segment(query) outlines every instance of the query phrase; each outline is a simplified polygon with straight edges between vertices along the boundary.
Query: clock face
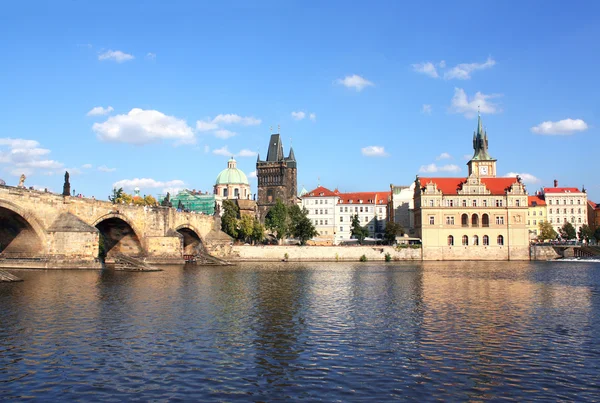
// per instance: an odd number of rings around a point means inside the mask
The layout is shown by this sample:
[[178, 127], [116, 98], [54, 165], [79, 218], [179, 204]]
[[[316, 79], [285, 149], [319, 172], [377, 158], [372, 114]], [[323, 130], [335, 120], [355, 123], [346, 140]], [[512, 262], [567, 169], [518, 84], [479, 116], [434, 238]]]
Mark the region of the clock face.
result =
[[488, 167], [486, 166], [480, 166], [479, 169], [481, 175], [487, 175], [488, 173]]

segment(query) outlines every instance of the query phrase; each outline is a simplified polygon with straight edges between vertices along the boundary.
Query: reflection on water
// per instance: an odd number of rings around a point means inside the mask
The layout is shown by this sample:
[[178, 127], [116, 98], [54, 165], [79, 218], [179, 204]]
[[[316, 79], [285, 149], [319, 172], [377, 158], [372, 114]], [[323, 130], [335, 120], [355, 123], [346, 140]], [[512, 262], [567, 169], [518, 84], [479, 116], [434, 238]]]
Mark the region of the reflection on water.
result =
[[24, 271], [17, 272], [26, 282], [0, 285], [0, 398], [107, 400], [287, 401], [297, 399], [331, 401], [446, 400], [596, 400], [600, 393], [600, 297], [600, 263], [521, 263], [441, 262], [400, 264], [365, 263], [245, 264], [235, 267], [166, 267], [164, 272]]

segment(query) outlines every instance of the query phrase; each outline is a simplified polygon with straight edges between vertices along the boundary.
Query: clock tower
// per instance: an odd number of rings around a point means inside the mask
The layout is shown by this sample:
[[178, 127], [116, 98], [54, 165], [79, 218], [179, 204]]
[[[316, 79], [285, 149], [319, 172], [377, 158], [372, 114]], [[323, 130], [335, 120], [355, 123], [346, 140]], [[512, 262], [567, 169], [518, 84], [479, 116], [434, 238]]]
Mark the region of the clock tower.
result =
[[496, 177], [496, 160], [491, 157], [488, 153], [488, 142], [487, 133], [483, 128], [480, 114], [478, 114], [478, 125], [476, 130], [473, 135], [473, 144], [474, 154], [470, 161], [467, 163], [469, 176], [473, 175], [480, 177]]

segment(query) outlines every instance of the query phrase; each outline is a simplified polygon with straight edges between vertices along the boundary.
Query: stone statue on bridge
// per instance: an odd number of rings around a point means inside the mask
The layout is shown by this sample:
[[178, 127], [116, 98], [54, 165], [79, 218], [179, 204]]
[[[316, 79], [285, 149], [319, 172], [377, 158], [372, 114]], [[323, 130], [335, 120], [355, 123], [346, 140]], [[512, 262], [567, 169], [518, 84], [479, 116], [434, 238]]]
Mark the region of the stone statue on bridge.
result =
[[25, 188], [24, 181], [25, 183], [26, 177], [23, 173], [20, 177], [20, 181], [19, 182], [18, 187], [23, 188]]
[[161, 205], [161, 206], [166, 207], [172, 207], [172, 203], [170, 200], [170, 194], [168, 191], [164, 199], [162, 200]]
[[65, 196], [70, 196], [71, 191], [70, 189], [69, 174], [67, 170], [65, 173], [64, 180], [63, 191], [62, 195]]

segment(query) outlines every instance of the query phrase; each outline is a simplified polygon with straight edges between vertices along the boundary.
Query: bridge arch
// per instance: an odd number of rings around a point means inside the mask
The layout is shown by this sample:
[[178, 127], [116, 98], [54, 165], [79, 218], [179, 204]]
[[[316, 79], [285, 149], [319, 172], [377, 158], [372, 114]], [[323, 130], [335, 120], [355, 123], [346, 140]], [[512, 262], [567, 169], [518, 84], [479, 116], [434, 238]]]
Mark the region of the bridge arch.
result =
[[116, 254], [121, 253], [128, 256], [137, 257], [145, 256], [145, 250], [142, 243], [141, 233], [134, 226], [123, 214], [117, 213], [109, 213], [98, 218], [92, 225], [99, 230], [100, 236], [100, 244], [99, 257], [108, 260], [112, 260]]
[[33, 213], [23, 209], [15, 204], [5, 200], [0, 200], [0, 252], [26, 256], [36, 256], [46, 253], [46, 247], [47, 243], [46, 232], [43, 226]]
[[203, 238], [201, 236], [199, 231], [191, 225], [187, 224], [182, 224], [175, 229], [179, 234], [183, 236], [183, 255], [197, 255], [200, 251], [204, 249], [205, 245]]

